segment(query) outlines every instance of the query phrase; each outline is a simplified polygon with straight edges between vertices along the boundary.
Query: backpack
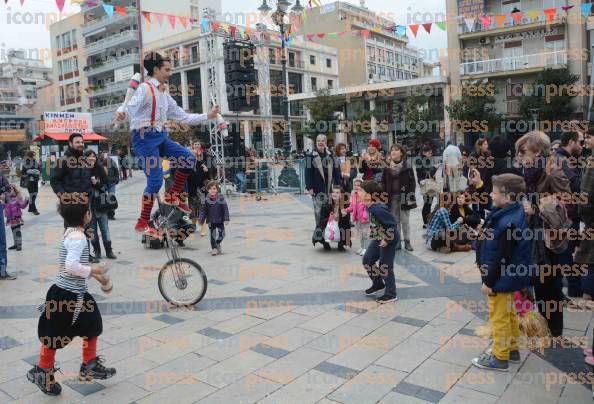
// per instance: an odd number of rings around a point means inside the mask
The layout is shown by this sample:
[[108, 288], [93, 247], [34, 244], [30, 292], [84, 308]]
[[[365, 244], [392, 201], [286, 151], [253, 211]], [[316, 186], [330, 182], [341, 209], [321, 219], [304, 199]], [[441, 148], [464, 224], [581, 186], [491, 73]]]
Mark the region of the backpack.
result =
[[560, 237], [561, 235], [566, 234], [566, 230], [570, 229], [572, 225], [572, 221], [568, 216], [567, 209], [554, 194], [539, 199], [539, 215], [543, 221], [544, 229], [544, 238], [545, 246], [555, 254], [563, 253], [567, 249], [569, 240], [565, 237]]

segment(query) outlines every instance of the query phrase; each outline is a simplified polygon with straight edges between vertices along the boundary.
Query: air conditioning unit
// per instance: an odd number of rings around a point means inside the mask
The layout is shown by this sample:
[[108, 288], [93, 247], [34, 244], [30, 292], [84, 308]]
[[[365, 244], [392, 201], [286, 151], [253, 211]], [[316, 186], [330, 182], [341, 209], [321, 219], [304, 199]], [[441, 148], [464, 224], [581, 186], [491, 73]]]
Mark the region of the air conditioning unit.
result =
[[479, 39], [479, 43], [483, 45], [491, 43], [490, 42], [490, 38], [486, 37], [483, 37]]

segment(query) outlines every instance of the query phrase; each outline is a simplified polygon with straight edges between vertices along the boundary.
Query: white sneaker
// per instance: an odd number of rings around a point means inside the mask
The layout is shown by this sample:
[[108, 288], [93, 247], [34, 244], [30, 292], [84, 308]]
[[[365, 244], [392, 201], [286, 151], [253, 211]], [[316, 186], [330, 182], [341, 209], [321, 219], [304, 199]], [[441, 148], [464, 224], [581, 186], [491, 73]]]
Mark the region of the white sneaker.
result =
[[358, 249], [359, 250], [355, 253], [358, 255], [361, 255], [362, 249]]
[[363, 256], [365, 255], [366, 251], [366, 249], [362, 249], [360, 255]]

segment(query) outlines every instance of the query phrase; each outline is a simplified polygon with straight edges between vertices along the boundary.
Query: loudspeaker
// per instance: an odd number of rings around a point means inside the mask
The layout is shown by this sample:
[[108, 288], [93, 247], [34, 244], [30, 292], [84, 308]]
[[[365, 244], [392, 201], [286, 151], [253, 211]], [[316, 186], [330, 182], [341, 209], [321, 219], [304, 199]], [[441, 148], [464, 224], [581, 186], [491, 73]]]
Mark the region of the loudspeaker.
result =
[[224, 43], [224, 51], [225, 81], [228, 89], [227, 94], [228, 107], [230, 111], [236, 111], [245, 112], [258, 109], [259, 104], [258, 97], [253, 94], [249, 94], [248, 88], [251, 89], [258, 85], [257, 77], [254, 62], [256, 50], [254, 45], [250, 41], [230, 40]]

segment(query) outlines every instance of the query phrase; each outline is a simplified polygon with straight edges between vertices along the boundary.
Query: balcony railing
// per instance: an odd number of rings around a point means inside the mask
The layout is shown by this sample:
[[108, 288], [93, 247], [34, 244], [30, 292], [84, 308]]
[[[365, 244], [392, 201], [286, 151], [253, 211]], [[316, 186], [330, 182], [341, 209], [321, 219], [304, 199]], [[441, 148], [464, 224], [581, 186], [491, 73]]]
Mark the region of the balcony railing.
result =
[[88, 70], [87, 75], [88, 76], [96, 75], [135, 63], [140, 63], [138, 53], [132, 53], [127, 55], [116, 57], [110, 57], [100, 63], [94, 64], [87, 66]]
[[119, 82], [115, 82], [109, 83], [100, 88], [96, 88], [95, 90], [91, 90], [88, 95], [92, 97], [96, 97], [105, 95], [120, 91], [126, 91], [128, 87], [128, 81], [121, 81]]
[[0, 96], [0, 103], [19, 103], [20, 98], [18, 97], [8, 97]]
[[115, 35], [109, 36], [98, 41], [85, 44], [84, 46], [87, 50], [88, 54], [92, 54], [98, 51], [102, 51], [106, 49], [117, 45], [123, 43], [133, 41], [138, 41], [138, 30], [128, 30]]
[[493, 73], [534, 68], [554, 67], [567, 64], [567, 50], [560, 51], [506, 58], [478, 61], [463, 63], [460, 66], [460, 75], [466, 75]]
[[[91, 32], [102, 28], [107, 25], [110, 25], [118, 23], [123, 24], [128, 22], [128, 19], [132, 24], [137, 18], [135, 14], [127, 14], [125, 17], [117, 13], [114, 13], [113, 17], [104, 16], [100, 18], [92, 20], [83, 25], [82, 26], [82, 34], [85, 35]], [[128, 10], [136, 11], [136, 8], [130, 8], [129, 6]]]
[[294, 68], [298, 68], [303, 69], [305, 65], [303, 60], [291, 61], [289, 60], [287, 63], [287, 67]]
[[[511, 16], [507, 16], [502, 28], [496, 21], [495, 16], [492, 16], [492, 20], [489, 26], [485, 26], [481, 20], [477, 18], [471, 30], [469, 30], [467, 25], [463, 20], [458, 26], [458, 33], [459, 35], [477, 32], [483, 32], [503, 28], [507, 28], [521, 26], [531, 24], [543, 24], [547, 23], [547, 17], [543, 15], [540, 15], [535, 18], [529, 18], [528, 16], [524, 15], [520, 21], [516, 22]], [[564, 17], [557, 17], [552, 23], [559, 23], [564, 21]]]

